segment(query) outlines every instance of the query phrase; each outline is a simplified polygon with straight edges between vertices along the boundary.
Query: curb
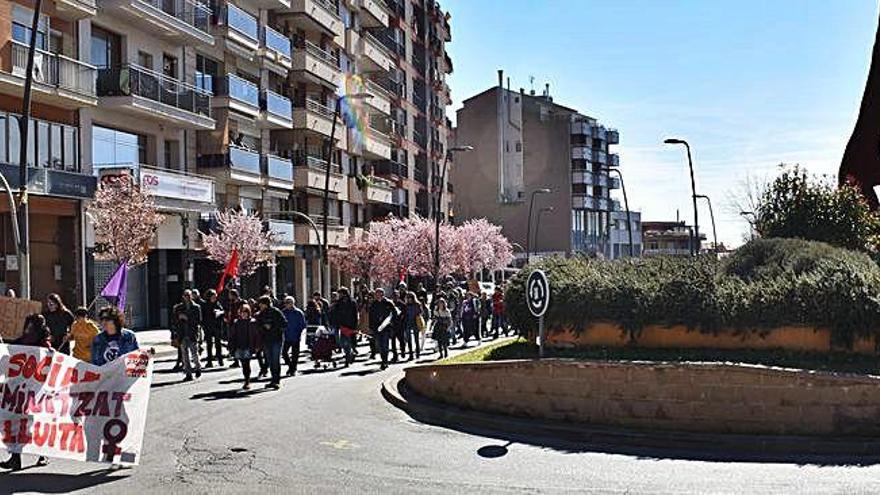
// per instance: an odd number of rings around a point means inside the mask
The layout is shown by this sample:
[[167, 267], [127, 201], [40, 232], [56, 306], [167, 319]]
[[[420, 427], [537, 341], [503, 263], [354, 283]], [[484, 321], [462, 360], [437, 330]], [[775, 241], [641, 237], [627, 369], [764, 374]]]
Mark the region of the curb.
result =
[[563, 423], [493, 414], [461, 408], [428, 399], [407, 388], [402, 371], [382, 382], [381, 393], [385, 399], [417, 421], [441, 427], [569, 452], [600, 452], [661, 458], [678, 458], [713, 461], [778, 462], [803, 464], [860, 465], [880, 463], [880, 439], [863, 439], [853, 438], [835, 439], [824, 437], [695, 433], [683, 431], [654, 431], [573, 423]]

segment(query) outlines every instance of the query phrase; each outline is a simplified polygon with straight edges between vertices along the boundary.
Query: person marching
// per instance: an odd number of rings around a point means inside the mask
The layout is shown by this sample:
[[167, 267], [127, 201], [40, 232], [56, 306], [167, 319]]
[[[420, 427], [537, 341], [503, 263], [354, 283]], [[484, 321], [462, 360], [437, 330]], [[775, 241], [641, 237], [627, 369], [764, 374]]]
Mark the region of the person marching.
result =
[[296, 307], [294, 296], [286, 296], [284, 300], [283, 308], [282, 312], [287, 321], [287, 325], [285, 330], [282, 354], [285, 363], [288, 367], [287, 376], [294, 376], [297, 370], [298, 361], [300, 353], [300, 346], [302, 338], [302, 333], [305, 329], [307, 325], [305, 315], [302, 310]]
[[215, 289], [208, 289], [205, 293], [205, 298], [201, 306], [203, 330], [204, 330], [207, 356], [206, 368], [212, 368], [215, 354], [220, 367], [224, 366], [222, 345], [221, 338], [222, 333], [221, 326], [224, 312]]
[[243, 390], [250, 390], [251, 372], [251, 360], [262, 346], [261, 333], [256, 322], [252, 317], [252, 312], [251, 307], [247, 304], [241, 304], [237, 306], [239, 313], [229, 328], [228, 341], [228, 345], [233, 357], [241, 367], [244, 380]]
[[338, 288], [338, 299], [331, 310], [335, 321], [339, 329], [339, 341], [345, 356], [346, 365], [350, 365], [354, 360], [353, 352], [354, 340], [357, 333], [358, 323], [358, 309], [356, 304], [351, 298], [349, 290], [345, 287]]
[[258, 299], [259, 312], [256, 318], [262, 333], [264, 357], [272, 378], [265, 388], [280, 389], [280, 364], [283, 336], [287, 326], [287, 322], [282, 312], [272, 304], [272, 298], [265, 294]]
[[437, 301], [436, 308], [434, 312], [434, 322], [432, 331], [432, 335], [437, 343], [439, 355], [440, 359], [448, 357], [449, 337], [450, 329], [452, 325], [452, 316], [449, 310], [445, 299], [439, 298]]
[[64, 341], [74, 321], [74, 315], [64, 304], [59, 295], [55, 293], [52, 293], [47, 296], [46, 303], [46, 310], [43, 314], [51, 333], [52, 343], [53, 348], [65, 354], [69, 354], [69, 345]]
[[194, 302], [192, 291], [188, 289], [183, 292], [182, 301], [174, 306], [172, 320], [181, 351], [183, 370], [185, 374], [184, 382], [193, 381], [193, 372], [196, 378], [201, 377], [201, 366], [198, 351], [198, 343], [202, 317], [201, 307]]
[[386, 369], [388, 365], [389, 340], [393, 331], [394, 321], [398, 316], [397, 309], [394, 303], [386, 297], [383, 289], [379, 288], [374, 291], [374, 300], [370, 303], [369, 314], [369, 323], [371, 332], [377, 340], [379, 353], [381, 358], [381, 369]]
[[91, 362], [91, 348], [93, 339], [101, 332], [96, 323], [89, 318], [88, 308], [82, 307], [78, 307], [74, 312], [75, 320], [71, 328], [70, 332], [65, 338], [65, 342], [72, 341], [73, 345], [72, 356], [75, 358], [85, 362]]

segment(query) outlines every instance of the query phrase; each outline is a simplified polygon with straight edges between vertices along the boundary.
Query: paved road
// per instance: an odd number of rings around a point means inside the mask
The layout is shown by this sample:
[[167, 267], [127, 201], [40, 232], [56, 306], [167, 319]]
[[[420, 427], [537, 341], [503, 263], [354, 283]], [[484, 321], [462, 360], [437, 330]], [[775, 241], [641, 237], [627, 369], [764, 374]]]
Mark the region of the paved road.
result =
[[525, 439], [518, 443], [419, 424], [384, 401], [379, 392], [381, 381], [400, 371], [399, 365], [380, 372], [375, 364], [359, 362], [350, 369], [307, 373], [284, 380], [281, 391], [255, 390], [243, 395], [238, 370], [210, 371], [195, 383], [179, 383], [180, 375], [167, 373], [173, 363], [160, 358], [151, 400], [142, 466], [107, 474], [100, 465], [55, 460], [46, 468], [33, 467], [12, 475], [0, 475], [0, 493], [40, 492], [57, 493], [342, 493], [586, 493], [877, 493], [880, 488], [880, 467], [819, 466], [778, 463], [708, 462], [592, 452], [583, 446], [543, 447], [539, 439]]

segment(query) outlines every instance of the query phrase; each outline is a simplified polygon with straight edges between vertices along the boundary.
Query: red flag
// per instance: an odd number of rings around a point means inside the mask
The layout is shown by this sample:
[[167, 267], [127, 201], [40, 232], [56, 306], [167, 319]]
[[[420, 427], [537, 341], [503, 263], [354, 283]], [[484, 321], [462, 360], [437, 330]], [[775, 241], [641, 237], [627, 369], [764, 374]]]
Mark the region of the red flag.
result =
[[237, 248], [234, 248], [231, 256], [229, 261], [226, 266], [216, 289], [218, 294], [222, 293], [227, 278], [235, 278], [238, 274], [238, 253]]

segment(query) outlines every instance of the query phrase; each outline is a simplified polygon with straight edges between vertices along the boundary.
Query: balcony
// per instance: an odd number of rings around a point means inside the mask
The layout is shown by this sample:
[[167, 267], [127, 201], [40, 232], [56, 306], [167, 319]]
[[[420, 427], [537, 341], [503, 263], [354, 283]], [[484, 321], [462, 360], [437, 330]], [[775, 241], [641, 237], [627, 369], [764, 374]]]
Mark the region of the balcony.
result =
[[611, 201], [607, 203], [610, 209], [610, 211], [621, 211], [621, 205], [619, 201], [617, 200], [611, 200]]
[[572, 171], [572, 184], [583, 184], [591, 186], [595, 185], [594, 175], [589, 171]]
[[290, 9], [281, 15], [289, 19], [292, 27], [310, 31], [320, 31], [332, 37], [341, 37], [344, 33], [344, 25], [337, 6], [332, 0], [292, 0]]
[[427, 186], [428, 181], [427, 179], [428, 175], [426, 170], [421, 168], [417, 167], [414, 170], [414, 180], [423, 186]]
[[592, 160], [594, 163], [598, 163], [603, 165], [607, 165], [607, 156], [606, 152], [597, 149], [593, 149], [593, 153]]
[[264, 66], [275, 72], [286, 76], [288, 70], [292, 69], [292, 52], [290, 39], [284, 35], [270, 27], [266, 26], [263, 32], [263, 45], [260, 52]]
[[585, 121], [572, 121], [571, 124], [571, 135], [583, 136], [592, 137], [592, 126], [589, 122]]
[[386, 5], [380, 0], [355, 0], [361, 10], [361, 25], [368, 28], [388, 28], [390, 24], [390, 16]]
[[268, 220], [266, 223], [266, 230], [273, 233], [274, 237], [271, 249], [276, 251], [283, 250], [289, 250], [293, 249], [296, 243], [295, 225], [293, 222], [281, 220]]
[[385, 204], [389, 205], [393, 204], [392, 200], [393, 190], [392, 184], [379, 178], [369, 177], [363, 191], [363, 196], [366, 202], [369, 203]]
[[619, 144], [619, 132], [615, 129], [608, 129], [606, 135], [607, 143], [610, 145], [614, 145]]
[[[323, 235], [323, 217], [320, 215], [311, 215], [312, 220], [315, 222], [319, 232], [315, 232], [310, 224], [302, 223], [295, 224], [295, 240], [297, 245], [307, 245], [316, 246], [321, 245], [320, 239], [318, 234]], [[327, 232], [327, 245], [331, 247], [339, 247], [343, 248], [348, 246], [349, 238], [349, 229], [342, 225], [338, 217], [328, 217]]]
[[69, 21], [75, 21], [86, 18], [93, 17], [97, 14], [97, 6], [95, 0], [55, 0], [56, 16]]
[[620, 163], [620, 159], [618, 154], [613, 153], [609, 153], [607, 156], [607, 166], [610, 167], [619, 167]]
[[592, 138], [601, 141], [605, 141], [607, 137], [607, 131], [604, 127], [600, 126], [593, 126], [592, 129]]
[[399, 178], [406, 179], [409, 177], [408, 166], [404, 164], [391, 160], [384, 160], [386, 161], [375, 162], [373, 165], [373, 173], [377, 175], [386, 176], [393, 176]]
[[258, 118], [260, 115], [260, 106], [259, 89], [257, 85], [234, 74], [227, 74], [225, 78], [220, 80], [213, 103], [214, 108], [227, 108], [253, 118]]
[[[333, 130], [334, 112], [328, 107], [308, 98], [305, 107], [295, 107], [293, 110], [293, 125], [294, 129], [301, 129], [311, 131], [325, 138], [329, 138]], [[345, 148], [347, 143], [346, 134], [346, 128], [339, 118], [337, 119], [334, 138], [338, 141], [337, 146], [341, 148]]]
[[339, 68], [339, 61], [336, 55], [317, 46], [306, 40], [304, 49], [294, 51], [292, 69], [307, 80], [317, 84], [332, 87], [335, 91], [337, 87], [341, 85], [341, 71]]
[[[311, 189], [313, 193], [318, 194], [323, 193], [326, 178], [327, 162], [319, 158], [311, 156], [305, 156], [294, 168], [294, 180], [297, 188], [308, 190]], [[334, 164], [330, 172], [330, 182], [329, 191], [336, 195], [337, 199], [342, 200], [347, 200], [348, 196], [348, 183], [346, 177], [342, 174], [338, 165]]]
[[259, 23], [256, 17], [238, 7], [233, 4], [227, 2], [223, 8], [223, 13], [224, 17], [218, 22], [218, 29], [225, 37], [227, 41], [227, 48], [237, 52], [246, 59], [251, 59], [258, 50], [260, 46], [259, 29]]
[[[71, 109], [96, 105], [98, 101], [96, 96], [95, 79], [97, 71], [95, 67], [65, 56], [37, 50], [34, 61], [34, 72], [33, 97], [34, 101]], [[0, 74], [0, 92], [21, 97], [25, 80], [28, 46], [10, 39], [11, 55], [8, 64]]]
[[284, 189], [291, 189], [294, 183], [294, 178], [293, 165], [291, 160], [271, 155], [265, 155], [264, 160], [268, 186]]
[[575, 209], [596, 210], [598, 206], [598, 201], [593, 197], [589, 195], [577, 194], [572, 196], [572, 208]]
[[262, 184], [261, 163], [260, 153], [230, 145], [229, 144], [227, 158], [228, 173], [230, 180], [246, 184]]
[[360, 43], [357, 52], [356, 52], [363, 66], [363, 70], [367, 72], [384, 71], [389, 71], [395, 66], [394, 57], [392, 53], [378, 40], [373, 35], [368, 32], [364, 32], [360, 38]]
[[621, 184], [620, 179], [615, 177], [610, 177], [609, 180], [608, 187], [611, 189], [619, 189], [621, 188]]
[[104, 11], [111, 11], [124, 17], [130, 22], [152, 35], [162, 38], [175, 44], [189, 45], [193, 44], [214, 45], [214, 39], [210, 31], [211, 9], [201, 3], [191, 0], [103, 0], [100, 8]]
[[261, 102], [260, 124], [266, 128], [285, 129], [293, 129], [293, 113], [291, 101], [287, 98], [270, 90], [264, 90]]
[[391, 139], [389, 135], [370, 126], [364, 134], [364, 145], [363, 150], [364, 154], [367, 159], [390, 159], [391, 155]]
[[367, 104], [384, 115], [387, 116], [391, 114], [391, 103], [392, 95], [385, 89], [374, 82], [367, 79], [365, 86], [366, 92], [372, 97], [365, 100]]
[[97, 176], [104, 176], [109, 174], [116, 175], [122, 172], [131, 176], [145, 193], [153, 197], [156, 205], [161, 210], [186, 211], [209, 211], [214, 209], [215, 195], [215, 182], [213, 178], [189, 173], [182, 171], [134, 163], [123, 163], [119, 164], [110, 163], [106, 164], [94, 164], [93, 169]]
[[146, 117], [168, 124], [172, 123], [179, 126], [199, 130], [214, 130], [215, 124], [210, 111], [212, 98], [209, 92], [151, 70], [132, 64], [98, 70], [97, 83], [97, 94], [100, 98], [99, 103], [103, 107], [114, 108], [127, 112], [136, 117]]

